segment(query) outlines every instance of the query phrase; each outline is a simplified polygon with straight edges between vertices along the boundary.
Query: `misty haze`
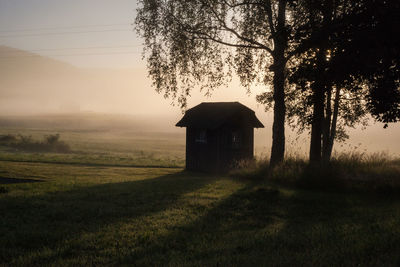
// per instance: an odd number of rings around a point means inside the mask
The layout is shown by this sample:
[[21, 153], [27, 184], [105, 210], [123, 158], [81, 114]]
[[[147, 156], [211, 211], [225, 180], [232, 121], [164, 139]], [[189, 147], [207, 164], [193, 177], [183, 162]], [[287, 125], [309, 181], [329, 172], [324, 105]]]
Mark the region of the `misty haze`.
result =
[[[65, 62], [37, 54], [5, 46], [0, 46], [0, 53], [3, 58], [0, 62], [0, 86], [1, 102], [0, 109], [1, 113], [0, 122], [3, 127], [22, 125], [30, 120], [29, 128], [37, 128], [33, 121], [39, 122], [43, 128], [67, 129], [86, 128], [94, 130], [96, 125], [101, 129], [113, 130], [121, 128], [132, 131], [185, 133], [174, 126], [183, 112], [177, 105], [173, 106], [171, 100], [165, 99], [151, 88], [151, 82], [144, 67], [140, 68], [88, 68], [75, 66]], [[354, 137], [339, 145], [334, 149], [340, 151], [356, 145], [360, 150], [372, 153], [377, 152], [383, 152], [396, 155], [400, 152], [400, 143], [396, 141], [400, 133], [399, 125], [392, 125], [387, 129], [383, 129], [383, 125], [375, 122], [371, 118], [370, 125], [363, 130], [360, 126], [350, 131], [350, 135]], [[189, 105], [199, 103], [203, 101], [239, 101], [252, 107], [267, 128], [256, 131], [256, 151], [266, 153], [271, 142], [270, 138], [272, 122], [271, 114], [265, 113], [262, 105], [256, 103], [254, 93], [249, 95], [238, 83], [233, 83], [226, 87], [219, 88], [211, 97], [203, 96], [201, 92], [194, 92], [194, 96], [189, 101]], [[288, 149], [298, 152], [298, 146], [302, 149], [301, 155], [306, 154], [308, 138], [304, 135], [297, 139], [297, 131], [289, 132], [292, 144]], [[70, 115], [71, 119], [64, 120]], [[63, 116], [59, 120], [56, 116]], [[94, 117], [93, 121], [90, 116]]]
[[361, 0], [358, 4], [342, 0], [306, 1], [228, 1], [78, 0], [66, 1], [56, 0], [12, 1], [0, 0], [0, 209], [2, 216], [0, 243], [0, 266], [88, 265], [191, 266], [294, 266], [298, 265], [325, 266], [397, 266], [400, 261], [400, 123], [400, 87], [399, 52], [400, 5], [394, 1]]

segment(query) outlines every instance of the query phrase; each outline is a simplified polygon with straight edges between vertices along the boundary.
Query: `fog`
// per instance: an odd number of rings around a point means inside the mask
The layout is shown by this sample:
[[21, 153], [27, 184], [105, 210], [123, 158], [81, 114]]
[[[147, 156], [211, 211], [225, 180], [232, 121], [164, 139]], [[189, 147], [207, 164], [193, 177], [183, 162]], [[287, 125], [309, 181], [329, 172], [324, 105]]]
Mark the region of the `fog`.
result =
[[[182, 114], [182, 110], [170, 99], [166, 99], [152, 88], [145, 68], [108, 69], [104, 68], [80, 68], [67, 63], [42, 56], [8, 47], [0, 46], [0, 54], [5, 55], [0, 60], [0, 111], [4, 122], [6, 117], [18, 118], [30, 116], [31, 120], [46, 117], [45, 121], [58, 120], [66, 120], [65, 114], [71, 115], [69, 121], [79, 121], [81, 125], [89, 125], [92, 120], [97, 121], [93, 125], [103, 127], [108, 124], [118, 128], [125, 124], [134, 126], [135, 130], [184, 133], [184, 130], [174, 126]], [[220, 88], [214, 92], [210, 99], [194, 88], [192, 96], [188, 100], [188, 108], [205, 101], [239, 101], [253, 109], [266, 128], [255, 130], [256, 150], [268, 153], [271, 141], [272, 114], [264, 112], [264, 107], [256, 103], [255, 95], [265, 88], [254, 88], [249, 96], [235, 79], [229, 86]], [[336, 144], [335, 149], [341, 151], [348, 151], [355, 148], [362, 152], [377, 152], [384, 151], [396, 154], [400, 153], [400, 128], [397, 124], [391, 126], [387, 129], [383, 129], [382, 124], [374, 124], [371, 119], [371, 125], [366, 130], [356, 129], [350, 129], [350, 139], [344, 144]], [[295, 132], [288, 130], [287, 135], [288, 150], [298, 154], [306, 154], [308, 142], [307, 133], [300, 136]], [[105, 122], [99, 124], [103, 117]]]
[[[79, 112], [100, 112], [139, 115], [160, 115], [179, 116], [182, 112], [178, 105], [173, 105], [172, 99], [164, 99], [163, 95], [158, 94], [151, 86], [151, 81], [147, 76], [146, 68], [115, 69], [95, 68], [79, 68], [63, 62], [8, 47], [0, 46], [0, 55], [8, 55], [0, 59], [0, 112], [4, 114], [25, 114]], [[193, 106], [202, 101], [240, 101], [259, 112], [263, 112], [263, 108], [254, 101], [256, 91], [251, 95], [247, 95], [245, 90], [236, 83], [216, 91], [210, 99], [194, 89], [193, 94], [189, 99], [189, 106]]]

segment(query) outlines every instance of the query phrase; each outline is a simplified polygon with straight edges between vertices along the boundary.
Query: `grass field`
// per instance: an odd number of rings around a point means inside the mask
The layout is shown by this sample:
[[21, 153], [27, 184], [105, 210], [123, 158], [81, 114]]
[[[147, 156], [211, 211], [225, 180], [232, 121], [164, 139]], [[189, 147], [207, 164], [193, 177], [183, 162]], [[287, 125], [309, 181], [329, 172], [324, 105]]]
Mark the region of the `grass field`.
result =
[[165, 133], [122, 131], [110, 130], [109, 129], [100, 131], [80, 129], [76, 130], [70, 129], [23, 128], [6, 128], [0, 128], [0, 135], [8, 135], [6, 134], [31, 136], [33, 140], [41, 140], [44, 136], [59, 133], [62, 141], [64, 141], [70, 146], [72, 151], [69, 153], [37, 153], [22, 151], [18, 151], [0, 145], [0, 161], [60, 163], [109, 166], [136, 166], [175, 167], [183, 167], [185, 150], [184, 141], [184, 135], [179, 133]]
[[210, 175], [184, 172], [184, 135], [180, 133], [156, 133], [109, 129], [100, 130], [33, 127], [0, 127], [0, 136], [8, 134], [30, 136], [35, 140], [41, 140], [44, 136], [58, 133], [71, 149], [69, 153], [32, 153], [0, 145], [0, 266], [184, 266], [399, 266], [400, 259], [400, 160], [387, 160], [385, 156], [365, 157], [360, 153], [339, 155], [330, 166], [319, 169], [308, 168], [307, 162], [301, 159], [290, 159], [272, 171], [263, 163], [224, 175]]
[[[79, 166], [60, 164], [0, 162], [0, 193], [1, 230], [0, 241], [0, 265], [11, 266], [53, 266], [100, 265], [241, 266], [279, 265], [290, 266], [397, 266], [400, 262], [400, 199], [395, 196], [356, 193], [348, 194], [302, 190], [281, 186], [266, 180], [254, 180], [235, 177], [214, 176], [183, 172], [180, 168], [146, 168]], [[31, 179], [37, 182], [23, 180], [16, 179]]]

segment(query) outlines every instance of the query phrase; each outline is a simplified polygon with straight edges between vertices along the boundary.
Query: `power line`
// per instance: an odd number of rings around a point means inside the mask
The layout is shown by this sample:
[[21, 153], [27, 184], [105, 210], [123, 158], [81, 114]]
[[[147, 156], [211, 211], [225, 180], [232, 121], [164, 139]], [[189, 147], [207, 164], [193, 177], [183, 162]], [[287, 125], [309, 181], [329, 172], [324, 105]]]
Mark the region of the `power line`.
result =
[[67, 54], [49, 55], [32, 55], [14, 56], [10, 56], [0, 57], [0, 59], [12, 59], [18, 58], [37, 57], [52, 57], [71, 56], [83, 56], [102, 55], [108, 55], [127, 54], [138, 54], [142, 52], [115, 52], [113, 53], [87, 53], [71, 54]]
[[20, 35], [22, 34], [6, 35], [0, 35], [0, 38], [10, 38], [17, 37], [15, 38], [22, 37], [33, 37], [40, 36], [59, 35], [78, 34], [93, 33], [112, 32], [123, 32], [132, 31], [128, 29], [109, 29], [107, 30], [102, 30], [84, 31], [80, 31], [62, 32], [58, 32], [40, 33], [26, 34]]
[[132, 23], [120, 23], [118, 24], [102, 24], [82, 25], [77, 25], [65, 27], [53, 27], [33, 28], [20, 29], [8, 30], [0, 30], [0, 33], [6, 33], [21, 32], [38, 31], [57, 30], [77, 29], [82, 28], [102, 27], [124, 26], [132, 25]]
[[99, 46], [85, 47], [81, 47], [61, 48], [47, 48], [43, 49], [25, 50], [16, 50], [0, 52], [0, 55], [4, 53], [15, 54], [30, 52], [35, 52], [54, 51], [58, 51], [73, 50], [77, 50], [96, 49], [110, 49], [127, 48], [131, 48], [140, 47], [143, 45], [125, 45], [123, 46]]

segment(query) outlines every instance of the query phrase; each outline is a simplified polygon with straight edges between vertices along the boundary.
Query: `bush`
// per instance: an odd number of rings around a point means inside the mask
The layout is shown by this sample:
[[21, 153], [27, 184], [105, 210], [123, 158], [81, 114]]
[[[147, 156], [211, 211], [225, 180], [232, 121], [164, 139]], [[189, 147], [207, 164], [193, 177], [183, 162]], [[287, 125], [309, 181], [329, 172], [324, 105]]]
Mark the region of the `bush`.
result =
[[45, 136], [45, 140], [43, 145], [46, 146], [49, 151], [61, 153], [66, 153], [70, 152], [70, 148], [69, 145], [64, 142], [59, 140], [60, 139], [60, 135], [59, 134], [55, 134], [53, 135], [49, 135]]
[[19, 136], [11, 135], [5, 135], [0, 137], [0, 144], [19, 150], [30, 152], [44, 152], [65, 153], [69, 153], [71, 150], [68, 144], [63, 141], [60, 141], [60, 134], [54, 134], [45, 136], [43, 141], [35, 141], [31, 136], [17, 135]]
[[0, 194], [5, 194], [9, 192], [7, 188], [6, 187], [2, 187], [1, 185], [0, 190]]
[[0, 135], [0, 144], [6, 145], [16, 141], [17, 139], [18, 138], [14, 135], [9, 134], [5, 135]]

